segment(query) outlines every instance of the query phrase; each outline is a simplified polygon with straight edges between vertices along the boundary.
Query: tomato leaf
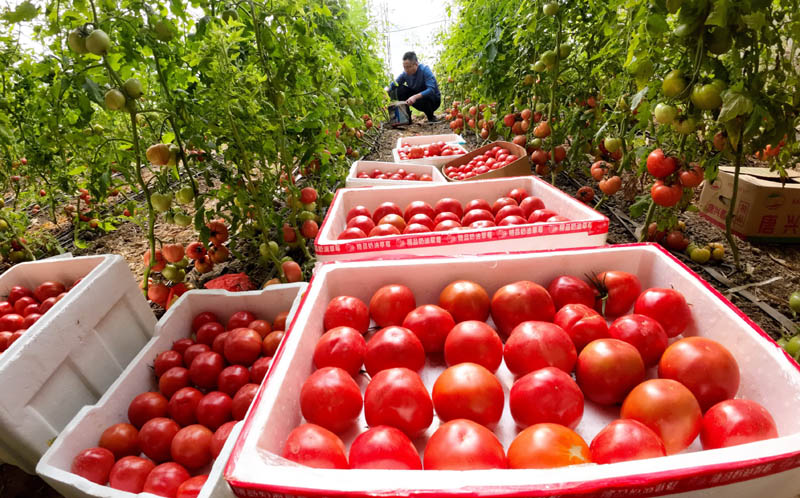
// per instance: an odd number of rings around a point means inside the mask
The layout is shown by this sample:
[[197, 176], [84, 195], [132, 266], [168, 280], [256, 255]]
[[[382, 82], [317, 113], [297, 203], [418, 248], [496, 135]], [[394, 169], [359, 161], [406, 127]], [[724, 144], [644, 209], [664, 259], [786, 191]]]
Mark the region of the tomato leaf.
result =
[[726, 27], [728, 24], [728, 18], [729, 0], [714, 0], [712, 6], [711, 10], [705, 22], [705, 25], [710, 26]]
[[27, 0], [18, 5], [13, 11], [7, 11], [2, 14], [2, 19], [11, 23], [16, 23], [33, 20], [38, 14], [39, 10], [34, 4]]
[[731, 90], [727, 90], [722, 93], [723, 104], [718, 118], [718, 122], [725, 123], [741, 115], [749, 115], [753, 110], [753, 103], [751, 99], [742, 93]]
[[648, 209], [650, 205], [651, 199], [649, 195], [643, 195], [638, 197], [637, 197], [635, 202], [630, 206], [629, 211], [630, 215], [634, 220], [644, 215]]
[[637, 109], [643, 100], [647, 95], [649, 89], [646, 85], [643, 89], [638, 92], [632, 97], [631, 102], [630, 109]]
[[86, 93], [89, 99], [101, 106], [104, 106], [104, 95], [102, 89], [92, 80], [86, 75], [82, 87]]
[[746, 15], [742, 15], [741, 18], [750, 29], [757, 31], [761, 30], [767, 23], [766, 17], [764, 13], [760, 11]]
[[646, 23], [646, 27], [649, 33], [653, 36], [657, 36], [667, 32], [669, 30], [669, 26], [666, 19], [664, 15], [658, 14], [653, 14], [647, 17]]

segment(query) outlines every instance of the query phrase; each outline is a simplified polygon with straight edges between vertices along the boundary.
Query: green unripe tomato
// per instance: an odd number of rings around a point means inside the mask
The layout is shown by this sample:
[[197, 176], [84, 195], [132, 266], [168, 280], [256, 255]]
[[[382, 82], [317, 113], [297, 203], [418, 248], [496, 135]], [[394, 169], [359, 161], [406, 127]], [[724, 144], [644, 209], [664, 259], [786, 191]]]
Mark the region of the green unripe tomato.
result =
[[238, 12], [234, 9], [228, 9], [222, 12], [222, 19], [226, 22], [228, 22], [232, 20], [238, 20], [239, 18]]
[[678, 114], [678, 110], [673, 106], [664, 103], [660, 103], [656, 105], [654, 112], [656, 121], [661, 124], [669, 124], [674, 121]]
[[733, 37], [730, 31], [727, 27], [714, 27], [706, 33], [706, 46], [711, 53], [717, 55], [721, 55], [727, 53], [733, 45]]
[[182, 213], [176, 213], [174, 216], [174, 223], [179, 226], [184, 227], [191, 225], [193, 219], [189, 215]]
[[184, 204], [189, 204], [193, 202], [195, 197], [194, 192], [191, 186], [187, 186], [180, 189], [176, 194], [176, 198], [179, 203]]
[[332, 202], [334, 195], [332, 192], [326, 192], [320, 199], [322, 202], [324, 206], [329, 206]]
[[696, 129], [697, 124], [695, 119], [692, 117], [677, 119], [672, 123], [673, 130], [680, 134], [684, 135], [688, 135], [694, 132]]
[[134, 78], [130, 78], [123, 83], [123, 89], [128, 96], [133, 99], [138, 99], [142, 94], [142, 87], [141, 83], [138, 79]]
[[301, 222], [304, 222], [310, 220], [314, 220], [316, 216], [313, 212], [307, 211], [303, 211], [299, 213], [298, 218]]
[[155, 193], [151, 195], [151, 202], [155, 211], [158, 212], [165, 212], [169, 210], [171, 206], [172, 202], [172, 194], [167, 194]]
[[110, 47], [110, 38], [105, 32], [99, 29], [95, 29], [85, 38], [85, 46], [87, 50], [93, 54], [102, 56], [105, 55]]
[[604, 141], [604, 145], [606, 149], [609, 153], [614, 153], [620, 150], [622, 146], [622, 142], [620, 138], [607, 137]]
[[790, 295], [789, 300], [789, 306], [791, 310], [795, 313], [800, 313], [800, 291], [795, 291]]
[[80, 29], [75, 28], [68, 35], [67, 42], [71, 50], [79, 54], [84, 54], [88, 52], [86, 45], [86, 38]]
[[168, 224], [175, 224], [175, 220], [174, 215], [172, 212], [166, 212], [164, 215], [165, 222]]
[[547, 65], [546, 67], [545, 63], [540, 60], [533, 64], [532, 68], [535, 72], [539, 72], [539, 73], [543, 72], [547, 70]]
[[720, 108], [722, 104], [722, 100], [718, 86], [712, 83], [713, 84], [699, 85], [695, 85], [692, 89], [691, 95], [690, 97], [692, 102], [698, 109], [705, 110], [712, 110]]
[[686, 89], [686, 82], [683, 77], [683, 72], [680, 70], [674, 70], [667, 74], [662, 83], [662, 91], [666, 97], [671, 98], [677, 97], [679, 95]]
[[184, 256], [185, 257], [181, 260], [177, 262], [173, 263], [176, 267], [182, 269], [186, 269], [189, 265], [191, 262], [188, 258]]
[[554, 2], [550, 2], [545, 4], [544, 3], [543, 10], [544, 14], [550, 16], [554, 16], [558, 13], [559, 9], [559, 7], [558, 3]]
[[268, 259], [270, 256], [270, 251], [269, 247], [267, 243], [261, 243], [259, 246], [259, 252], [261, 256], [265, 259]]
[[555, 65], [557, 56], [556, 52], [552, 50], [547, 50], [549, 51], [544, 52], [541, 57], [541, 61], [544, 63], [547, 68], [551, 68]]
[[126, 100], [125, 96], [122, 92], [117, 89], [111, 89], [106, 92], [104, 96], [104, 100], [106, 107], [110, 110], [120, 110], [125, 106]]
[[568, 43], [562, 43], [559, 47], [559, 57], [563, 59], [569, 56], [572, 50], [572, 46]]
[[789, 339], [786, 345], [785, 349], [787, 353], [796, 358], [799, 352], [800, 354], [800, 335], [795, 335]]
[[788, 340], [782, 337], [776, 341], [779, 346], [785, 350], [788, 343]]
[[690, 253], [690, 257], [694, 262], [698, 263], [703, 264], [707, 263], [710, 259], [711, 253], [708, 249], [704, 248], [698, 248]]
[[171, 40], [174, 35], [173, 26], [168, 20], [164, 19], [160, 19], [154, 26], [153, 30], [155, 35], [157, 39], [163, 42], [167, 42]]
[[303, 204], [303, 206], [306, 211], [310, 211], [312, 212], [316, 211], [317, 206], [316, 203], [317, 202], [310, 202], [312, 203]]
[[280, 248], [276, 241], [269, 241], [268, 243], [268, 247], [271, 254], [277, 257], [278, 256], [280, 252]]

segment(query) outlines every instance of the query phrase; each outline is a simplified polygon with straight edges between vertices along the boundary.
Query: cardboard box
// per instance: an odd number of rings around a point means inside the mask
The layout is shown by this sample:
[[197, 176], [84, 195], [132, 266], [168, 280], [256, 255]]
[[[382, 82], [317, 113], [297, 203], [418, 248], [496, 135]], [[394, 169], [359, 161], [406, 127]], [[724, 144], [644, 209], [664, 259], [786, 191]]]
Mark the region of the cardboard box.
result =
[[[755, 168], [745, 167], [740, 169], [739, 188], [732, 226], [732, 232], [742, 239], [776, 243], [800, 243], [800, 171], [788, 171], [789, 177], [783, 185], [778, 173], [770, 171], [766, 168]], [[733, 167], [721, 167], [716, 181], [712, 184], [706, 182], [700, 197], [699, 206], [701, 215], [712, 223], [724, 229], [733, 191]]]
[[[800, 485], [800, 367], [753, 322], [712, 287], [666, 251], [653, 244], [633, 244], [590, 249], [576, 249], [512, 254], [326, 264], [319, 268], [245, 424], [225, 471], [225, 477], [239, 497], [366, 497], [370, 496], [457, 497], [620, 497], [625, 496], [736, 497], [794, 497]], [[693, 322], [683, 336], [706, 336], [724, 344], [736, 358], [742, 375], [738, 396], [764, 404], [776, 420], [779, 438], [721, 449], [702, 451], [697, 439], [686, 452], [665, 457], [603, 465], [594, 464], [539, 470], [428, 471], [340, 470], [313, 469], [284, 460], [280, 455], [288, 433], [303, 422], [298, 403], [301, 384], [314, 369], [312, 357], [316, 342], [323, 332], [322, 317], [329, 300], [344, 293], [367, 301], [380, 286], [397, 282], [408, 286], [414, 293], [418, 304], [437, 303], [440, 290], [455, 279], [472, 280], [482, 285], [491, 296], [500, 286], [526, 278], [546, 286], [551, 279], [562, 274], [580, 275], [615, 269], [636, 273], [643, 287], [673, 287], [683, 293], [693, 310]], [[619, 411], [586, 402], [583, 417], [576, 430], [588, 443]], [[507, 407], [494, 431], [506, 449], [519, 431]], [[420, 374], [428, 390], [445, 366], [431, 357]], [[367, 426], [362, 412], [354, 427], [341, 435], [346, 446]], [[497, 373], [507, 399], [513, 378], [503, 363]], [[439, 422], [436, 416], [431, 426], [415, 443], [420, 453]], [[362, 390], [369, 380], [363, 373], [357, 379]]]
[[411, 185], [430, 184], [431, 182], [426, 183], [417, 181], [394, 180], [367, 178], [358, 178], [357, 175], [362, 172], [370, 173], [376, 168], [386, 172], [394, 172], [401, 168], [409, 172], [414, 172], [419, 176], [423, 174], [431, 175], [433, 179], [433, 183], [446, 183], [447, 181], [436, 166], [421, 164], [406, 164], [400, 165], [396, 163], [389, 162], [367, 161], [355, 161], [351, 167], [350, 171], [346, 180], [346, 187], [385, 186]]
[[[65, 498], [133, 498], [138, 495], [96, 484], [70, 472], [71, 461], [83, 449], [95, 446], [104, 429], [116, 423], [127, 422], [127, 409], [132, 399], [144, 391], [158, 391], [158, 385], [152, 370], [153, 361], [160, 352], [171, 349], [174, 341], [190, 336], [192, 319], [202, 311], [212, 311], [224, 322], [237, 310], [250, 310], [257, 316], [272, 321], [281, 311], [289, 311], [288, 324], [293, 317], [307, 286], [306, 282], [271, 286], [263, 290], [231, 293], [223, 290], [195, 290], [184, 293], [155, 326], [156, 334], [139, 352], [124, 371], [96, 404], [84, 407], [64, 429], [36, 466], [36, 472]], [[208, 473], [209, 477], [199, 496], [219, 498], [230, 496], [230, 489], [221, 476], [226, 461], [240, 428], [238, 423], [215, 462], [207, 468], [193, 474]]]
[[396, 148], [401, 148], [405, 145], [428, 145], [439, 141], [447, 143], [465, 145], [466, 142], [461, 135], [455, 134], [441, 134], [439, 135], [425, 135], [407, 136], [399, 137], [398, 139]]
[[444, 169], [451, 166], [460, 166], [468, 163], [474, 158], [490, 150], [495, 146], [499, 146], [517, 155], [519, 159], [502, 168], [484, 173], [462, 181], [471, 181], [495, 178], [522, 176], [532, 175], [530, 159], [524, 147], [515, 144], [503, 141], [497, 141], [479, 148], [442, 165], [442, 173], [448, 181], [458, 181], [451, 178], [444, 174]]
[[94, 403], [115, 380], [152, 336], [156, 320], [124, 258], [117, 255], [99, 255], [71, 258], [49, 259], [15, 265], [0, 277], [0, 295], [7, 295], [13, 285], [23, 285], [32, 289], [47, 280], [55, 280], [70, 285], [77, 280], [82, 280], [33, 325], [7, 350], [0, 355], [0, 460], [15, 465], [32, 474], [40, 457], [47, 451], [50, 443], [84, 405]]
[[[534, 176], [487, 180], [482, 182], [458, 182], [432, 185], [428, 182], [421, 186], [385, 187], [374, 187], [367, 189], [338, 189], [315, 241], [316, 259], [321, 262], [404, 256], [475, 254], [498, 252], [536, 250], [571, 247], [587, 247], [605, 244], [608, 230], [608, 218], [549, 184]], [[345, 229], [348, 210], [362, 204], [372, 210], [383, 202], [393, 201], [403, 209], [413, 200], [422, 200], [434, 205], [440, 198], [453, 197], [463, 204], [473, 199], [482, 198], [490, 202], [508, 194], [513, 188], [524, 188], [529, 194], [541, 198], [546, 207], [573, 221], [460, 230], [447, 232], [433, 232], [347, 240], [336, 240]]]

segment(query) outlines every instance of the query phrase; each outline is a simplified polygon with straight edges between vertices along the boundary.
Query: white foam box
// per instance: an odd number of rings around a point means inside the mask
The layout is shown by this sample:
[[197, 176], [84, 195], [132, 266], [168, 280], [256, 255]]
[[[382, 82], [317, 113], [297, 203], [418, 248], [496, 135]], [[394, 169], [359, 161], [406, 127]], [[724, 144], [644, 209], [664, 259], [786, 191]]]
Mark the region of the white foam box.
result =
[[467, 153], [466, 145], [462, 143], [450, 143], [450, 145], [455, 145], [464, 150], [465, 153], [446, 156], [441, 156], [425, 157], [413, 159], [401, 160], [399, 154], [400, 147], [392, 149], [393, 157], [394, 162], [400, 164], [427, 164], [436, 166], [440, 166], [454, 159], [461, 157]]
[[[157, 355], [163, 351], [171, 349], [174, 341], [191, 336], [191, 324], [194, 317], [203, 311], [212, 311], [224, 324], [235, 311], [246, 310], [253, 312], [258, 318], [272, 322], [280, 311], [288, 311], [287, 324], [293, 319], [307, 283], [276, 284], [260, 291], [232, 292], [221, 290], [193, 290], [182, 295], [165, 314], [155, 327], [156, 334], [141, 350], [126, 369], [95, 405], [84, 407], [65, 428], [39, 462], [36, 471], [45, 481], [67, 498], [132, 498], [137, 495], [94, 483], [70, 472], [72, 460], [83, 449], [96, 446], [104, 429], [114, 424], [128, 421], [127, 414], [128, 406], [135, 396], [145, 391], [158, 391], [158, 385], [152, 370], [152, 366]], [[200, 496], [213, 497], [225, 496], [224, 492], [231, 490], [220, 476], [236, 436], [232, 436], [212, 466], [194, 474], [209, 473], [209, 478]]]
[[[438, 167], [432, 165], [418, 164], [406, 164], [400, 165], [396, 163], [373, 161], [355, 161], [351, 167], [350, 171], [346, 179], [346, 187], [351, 188], [357, 187], [376, 186], [423, 185], [427, 185], [433, 183], [447, 183], [446, 179], [440, 171]], [[379, 169], [390, 174], [402, 168], [407, 172], [416, 173], [418, 177], [424, 174], [428, 174], [433, 178], [433, 182], [426, 182], [369, 178], [358, 178], [357, 175], [362, 172], [371, 173], [376, 169]]]
[[[225, 477], [239, 497], [403, 496], [486, 497], [535, 496], [584, 497], [651, 496], [711, 497], [790, 497], [800, 488], [800, 368], [758, 326], [697, 275], [659, 246], [648, 244], [633, 244], [590, 249], [573, 249], [513, 254], [325, 264], [318, 268], [305, 299], [250, 412], [225, 471]], [[311, 469], [279, 457], [289, 432], [303, 422], [299, 407], [299, 395], [303, 382], [314, 370], [312, 358], [315, 345], [323, 332], [322, 316], [329, 301], [339, 295], [351, 295], [368, 302], [372, 294], [384, 284], [399, 283], [412, 289], [418, 304], [437, 303], [440, 291], [453, 280], [466, 279], [480, 283], [491, 296], [500, 286], [520, 280], [531, 280], [546, 286], [554, 277], [565, 274], [580, 276], [606, 270], [622, 270], [637, 274], [643, 287], [673, 287], [684, 294], [693, 311], [693, 321], [683, 336], [703, 336], [721, 342], [734, 354], [742, 373], [738, 396], [760, 402], [773, 414], [780, 434], [778, 438], [722, 449], [702, 451], [697, 440], [685, 452], [665, 457], [603, 465], [592, 464], [544, 470], [414, 471]], [[583, 417], [576, 430], [588, 443], [607, 423], [618, 417], [618, 410], [600, 407], [587, 400]], [[519, 432], [507, 406], [494, 431], [506, 449]], [[420, 375], [429, 390], [446, 365], [430, 356]], [[354, 427], [340, 436], [348, 447], [359, 432], [368, 428], [362, 412]], [[503, 363], [497, 373], [507, 399], [514, 378]], [[436, 416], [431, 426], [415, 443], [421, 455], [427, 440], [440, 424]], [[357, 379], [363, 391], [368, 381], [364, 372]]]
[[437, 142], [444, 142], [450, 144], [456, 144], [465, 145], [466, 142], [462, 136], [457, 134], [441, 134], [439, 135], [425, 135], [407, 136], [399, 137], [398, 139], [396, 148], [401, 148], [406, 145], [416, 146], [417, 145], [428, 145]]
[[[478, 182], [457, 182], [444, 184], [395, 187], [374, 187], [367, 189], [339, 189], [336, 194], [315, 241], [316, 258], [321, 262], [393, 257], [403, 255], [445, 255], [524, 251], [572, 247], [599, 246], [605, 244], [608, 230], [608, 218], [549, 184], [532, 176], [486, 180]], [[480, 197], [491, 204], [498, 198], [506, 195], [515, 188], [524, 188], [529, 194], [541, 198], [548, 209], [552, 209], [573, 221], [489, 228], [365, 238], [350, 240], [336, 240], [345, 227], [348, 210], [358, 205], [364, 205], [372, 211], [380, 204], [387, 201], [395, 202], [403, 210], [412, 201], [421, 200], [433, 205], [441, 198], [453, 197], [463, 204]]]
[[156, 320], [124, 258], [116, 254], [42, 260], [18, 264], [0, 276], [0, 295], [6, 296], [13, 285], [22, 285], [31, 289], [48, 280], [60, 281], [68, 286], [80, 278], [81, 282], [72, 289], [0, 356], [0, 460], [19, 467], [29, 473], [33, 473], [37, 462], [47, 449], [49, 444], [84, 405], [96, 402], [153, 335]]

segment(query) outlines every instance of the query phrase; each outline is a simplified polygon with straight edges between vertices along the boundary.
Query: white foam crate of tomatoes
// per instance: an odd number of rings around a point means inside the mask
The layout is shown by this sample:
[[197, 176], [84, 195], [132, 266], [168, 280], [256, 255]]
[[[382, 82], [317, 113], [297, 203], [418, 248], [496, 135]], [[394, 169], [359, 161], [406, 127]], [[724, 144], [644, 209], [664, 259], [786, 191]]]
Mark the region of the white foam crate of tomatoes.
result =
[[401, 169], [405, 170], [406, 173], [414, 173], [418, 178], [424, 175], [429, 175], [432, 183], [446, 183], [448, 182], [436, 166], [421, 164], [407, 164], [399, 165], [395, 163], [375, 161], [355, 161], [351, 167], [350, 171], [346, 180], [346, 187], [351, 188], [357, 187], [376, 186], [420, 185], [420, 180], [397, 180], [374, 178], [359, 178], [358, 175], [362, 173], [372, 174], [376, 170], [391, 174]]
[[29, 262], [16, 265], [0, 276], [0, 295], [6, 296], [12, 286], [21, 285], [33, 288], [46, 281], [58, 281], [67, 285], [82, 280], [74, 287], [0, 356], [0, 384], [3, 393], [0, 397], [0, 460], [17, 466], [32, 474], [37, 462], [47, 449], [50, 442], [84, 405], [94, 403], [114, 381], [152, 336], [156, 320], [124, 258], [117, 255], [99, 255]]
[[[250, 291], [234, 293], [222, 290], [193, 290], [182, 295], [155, 326], [155, 335], [144, 347], [95, 405], [84, 407], [64, 429], [41, 459], [35, 470], [45, 481], [67, 498], [130, 498], [140, 495], [97, 484], [70, 472], [71, 465], [75, 456], [84, 449], [96, 446], [104, 429], [114, 424], [128, 421], [127, 412], [129, 404], [138, 394], [148, 391], [158, 391], [158, 385], [153, 374], [152, 366], [156, 357], [160, 352], [171, 349], [174, 341], [191, 336], [191, 324], [194, 317], [201, 312], [210, 311], [216, 314], [224, 323], [235, 311], [246, 310], [253, 312], [257, 318], [273, 320], [278, 313], [289, 310], [288, 324], [293, 317], [303, 294], [307, 287], [306, 283], [277, 284], [259, 291]], [[230, 453], [233, 439], [229, 437], [221, 453], [208, 471], [209, 476], [200, 496], [213, 497], [225, 496], [224, 491], [231, 492], [222, 478], [224, 463]]]
[[[589, 249], [571, 249], [513, 254], [324, 264], [318, 270], [249, 414], [224, 474], [238, 497], [400, 496], [495, 497], [527, 496], [596, 497], [639, 496], [706, 497], [794, 497], [800, 486], [800, 367], [763, 331], [706, 282], [659, 246], [644, 243]], [[478, 282], [492, 296], [499, 287], [520, 280], [531, 280], [546, 286], [555, 276], [592, 274], [606, 270], [622, 270], [638, 275], [642, 288], [671, 287], [683, 293], [692, 310], [693, 320], [682, 335], [707, 337], [725, 345], [736, 358], [742, 375], [737, 397], [755, 400], [772, 412], [780, 437], [738, 446], [702, 451], [697, 439], [685, 452], [664, 457], [602, 465], [588, 464], [551, 469], [455, 471], [359, 470], [316, 469], [295, 464], [279, 456], [289, 433], [302, 422], [299, 399], [301, 386], [314, 369], [312, 358], [316, 343], [323, 332], [323, 316], [328, 302], [338, 295], [352, 295], [368, 303], [372, 294], [383, 285], [397, 283], [410, 287], [418, 304], [437, 303], [440, 290], [458, 278]], [[619, 413], [611, 408], [601, 408], [587, 400], [583, 416], [575, 430], [588, 442]], [[508, 409], [508, 393], [514, 378], [503, 363], [497, 373], [506, 397], [503, 416], [493, 430], [506, 449], [519, 431]], [[430, 358], [420, 374], [428, 391], [445, 366]], [[367, 428], [363, 409], [353, 428], [340, 435], [348, 447], [359, 431]], [[423, 436], [413, 441], [420, 453], [440, 422], [436, 416]], [[356, 378], [362, 389], [368, 383], [363, 373]]]
[[399, 149], [406, 145], [412, 145], [410, 146], [420, 145], [422, 146], [437, 142], [465, 145], [467, 143], [462, 136], [457, 134], [442, 134], [438, 135], [420, 135], [399, 137], [397, 143], [396, 148]]
[[[528, 176], [487, 180], [478, 182], [465, 182], [403, 187], [375, 187], [368, 189], [339, 189], [336, 194], [315, 241], [317, 260], [323, 262], [389, 257], [400, 255], [444, 255], [523, 251], [559, 248], [599, 246], [605, 244], [609, 223], [607, 218], [584, 204], [538, 178]], [[383, 202], [393, 201], [403, 210], [412, 201], [421, 200], [433, 205], [441, 198], [452, 197], [463, 204], [471, 200], [481, 198], [491, 203], [498, 198], [508, 195], [514, 188], [523, 188], [531, 195], [541, 198], [546, 207], [571, 220], [567, 222], [558, 222], [440, 232], [386, 236], [347, 240], [336, 240], [346, 226], [346, 217], [349, 210], [358, 205], [363, 205], [372, 210]]]
[[464, 145], [456, 143], [447, 143], [439, 141], [424, 145], [410, 146], [403, 146], [406, 147], [419, 147], [426, 148], [432, 145], [437, 144], [442, 147], [446, 147], [454, 152], [447, 155], [437, 155], [425, 157], [423, 156], [416, 158], [407, 158], [405, 160], [401, 154], [403, 147], [395, 148], [392, 150], [394, 162], [401, 164], [409, 164], [413, 163], [420, 164], [427, 164], [436, 166], [440, 166], [452, 160], [460, 157], [468, 152]]

